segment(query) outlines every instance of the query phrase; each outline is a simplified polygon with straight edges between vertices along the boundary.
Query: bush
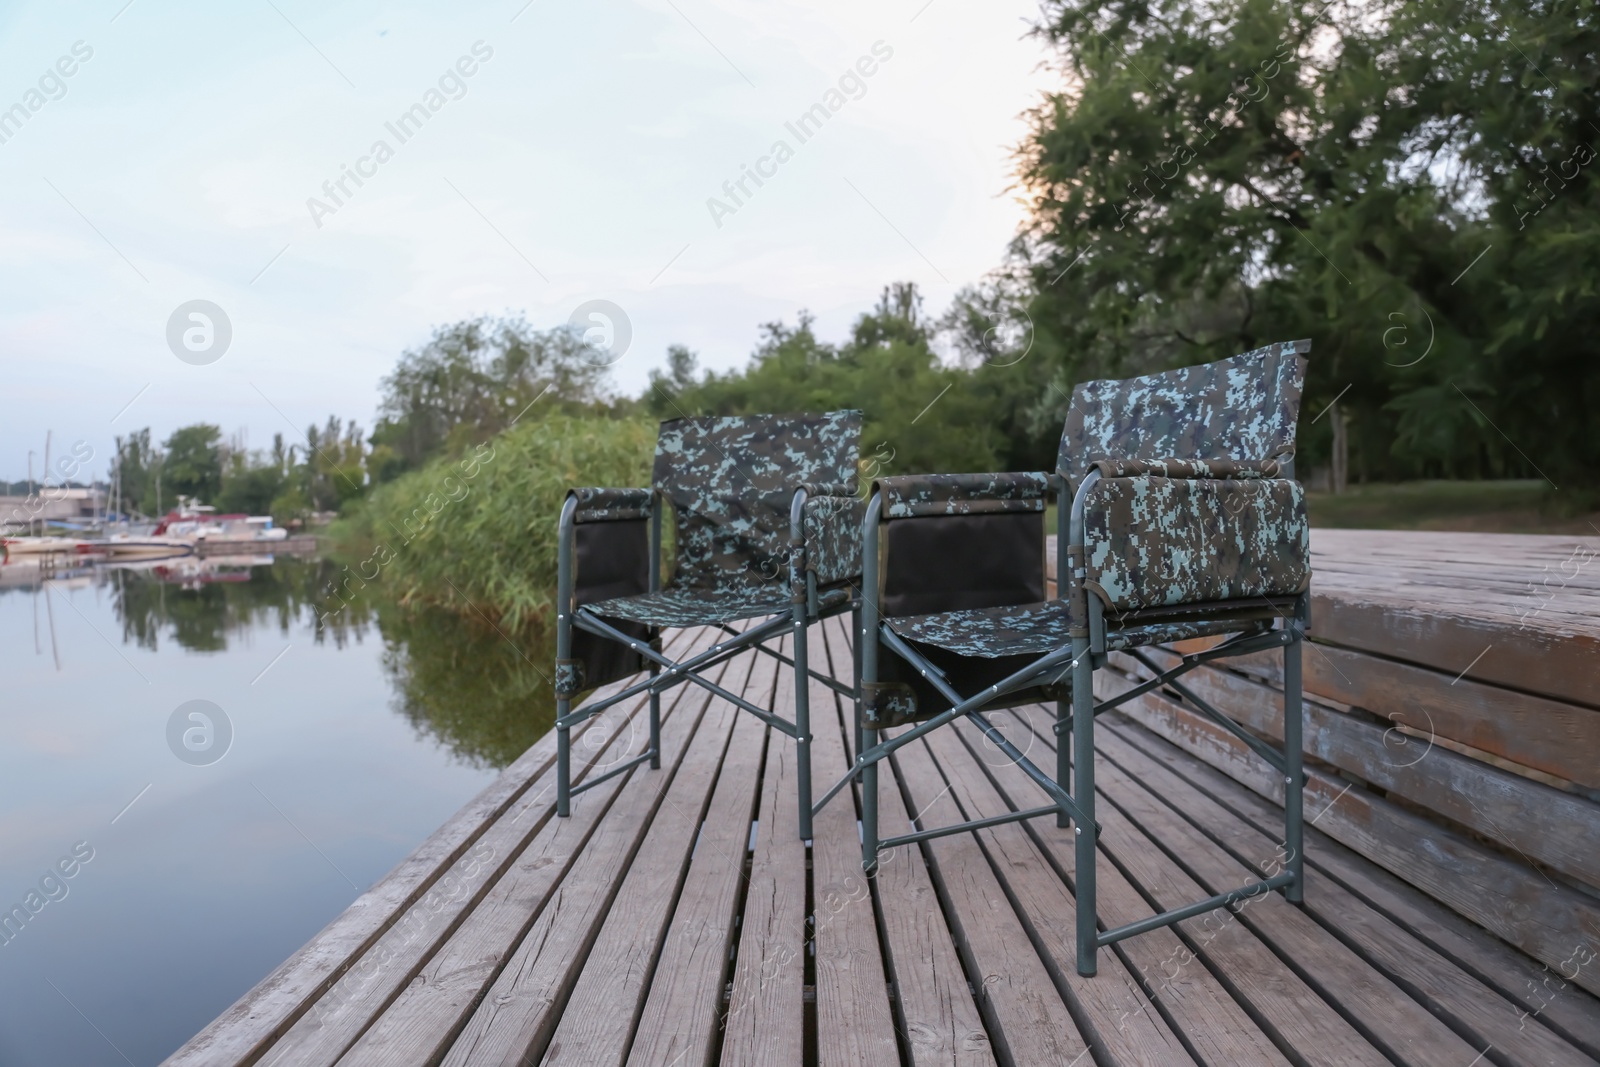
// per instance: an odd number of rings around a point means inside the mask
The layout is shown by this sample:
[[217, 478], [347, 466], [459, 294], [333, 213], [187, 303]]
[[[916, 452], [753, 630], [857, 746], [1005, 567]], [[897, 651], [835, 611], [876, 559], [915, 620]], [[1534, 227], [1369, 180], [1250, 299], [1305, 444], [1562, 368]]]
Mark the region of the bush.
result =
[[338, 591], [348, 599], [370, 583], [383, 586], [377, 592], [405, 604], [434, 605], [514, 631], [553, 621], [559, 511], [568, 488], [576, 486], [644, 486], [648, 480], [656, 428], [652, 422], [553, 415], [524, 422], [456, 458], [438, 460], [374, 489], [364, 500], [352, 503], [328, 533], [335, 554], [350, 561]]

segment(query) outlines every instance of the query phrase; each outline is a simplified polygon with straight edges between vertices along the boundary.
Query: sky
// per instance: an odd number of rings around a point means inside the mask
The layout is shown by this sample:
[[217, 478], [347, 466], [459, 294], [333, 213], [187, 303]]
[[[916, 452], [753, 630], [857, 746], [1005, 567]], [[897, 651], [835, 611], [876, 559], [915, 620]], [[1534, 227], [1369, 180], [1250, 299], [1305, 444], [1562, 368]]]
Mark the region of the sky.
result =
[[789, 3], [751, 0], [500, 0], [443, 4], [250, 0], [228, 5], [167, 0], [0, 4], [0, 480], [41, 474], [47, 430], [55, 460], [76, 450], [97, 477], [108, 471], [116, 436], [149, 426], [158, 442], [179, 425], [211, 421], [258, 449], [336, 414], [371, 428], [381, 378], [437, 325], [483, 314], [522, 313], [536, 328], [559, 326], [595, 300], [622, 310], [587, 322], [601, 344], [632, 334], [611, 366], [613, 390], [635, 396], [675, 342], [697, 351], [703, 369], [742, 367], [767, 323], [813, 312], [822, 337], [838, 339], [890, 281], [916, 281], [934, 314], [999, 263], [1024, 214], [1012, 177], [1026, 112], [1053, 83], [1044, 49], [1027, 31], [1038, 10], [1032, 0]]

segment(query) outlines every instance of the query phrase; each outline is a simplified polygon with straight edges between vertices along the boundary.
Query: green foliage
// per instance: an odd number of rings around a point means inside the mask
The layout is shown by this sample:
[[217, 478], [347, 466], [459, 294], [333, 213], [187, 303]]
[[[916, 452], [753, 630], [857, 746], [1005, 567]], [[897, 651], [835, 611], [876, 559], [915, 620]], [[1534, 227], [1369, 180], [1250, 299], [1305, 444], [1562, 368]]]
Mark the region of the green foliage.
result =
[[427, 344], [404, 353], [394, 371], [383, 380], [378, 425], [371, 439], [379, 462], [373, 474], [383, 482], [442, 453], [457, 454], [513, 425], [535, 400], [549, 407], [580, 409], [599, 406], [607, 371], [578, 332], [564, 325], [547, 331], [534, 330], [523, 318], [492, 319], [486, 316], [438, 327]]
[[200, 423], [178, 429], [166, 440], [160, 467], [164, 488], [172, 500], [181, 495], [203, 501], [212, 501], [220, 490], [222, 478], [221, 429], [215, 425]]
[[[1041, 105], [1019, 160], [1034, 219], [1016, 244], [1018, 268], [1029, 280], [1042, 355], [1060, 371], [1059, 384], [1222, 357], [1274, 339], [1314, 338], [1306, 411], [1313, 416], [1347, 388], [1340, 405], [1352, 415], [1352, 469], [1369, 477], [1533, 475], [1534, 462], [1558, 483], [1597, 484], [1600, 470], [1592, 325], [1600, 311], [1600, 224], [1593, 161], [1600, 106], [1590, 84], [1600, 34], [1593, 5], [1540, 0], [1517, 6], [1450, 0], [1325, 5], [1321, 0], [1071, 0], [1055, 0], [1040, 31], [1061, 52], [1069, 86]], [[1302, 452], [1313, 461], [1328, 453], [1331, 418], [1302, 430]], [[1066, 402], [1052, 390], [1039, 413], [1059, 421]]]
[[116, 456], [113, 465], [113, 477], [120, 478], [124, 512], [137, 510], [152, 514], [156, 508], [156, 472], [160, 464], [159, 451], [151, 444], [151, 431], [146, 428], [130, 434], [126, 439], [119, 435], [115, 438]]
[[306, 459], [300, 474], [300, 484], [312, 510], [333, 510], [364, 493], [366, 488], [366, 446], [360, 427], [352, 420], [345, 424], [338, 417], [330, 416], [325, 426], [320, 430], [315, 425], [308, 427], [306, 435]]
[[464, 761], [478, 767], [503, 767], [509, 765], [552, 727], [555, 715], [554, 693], [549, 678], [555, 656], [553, 627], [530, 627], [508, 636], [483, 623], [440, 608], [401, 609], [381, 599], [375, 602], [384, 640], [383, 665], [396, 691], [395, 706], [418, 731], [434, 735]]
[[773, 322], [763, 327], [764, 338], [745, 370], [694, 377], [695, 357], [682, 347], [670, 350], [668, 373], [653, 372], [645, 405], [662, 419], [684, 415], [779, 413], [855, 408], [865, 411], [863, 476], [928, 471], [986, 471], [1038, 465], [1037, 442], [1024, 432], [1013, 435], [1014, 416], [1030, 388], [1024, 347], [989, 365], [953, 366], [942, 363], [931, 344], [936, 325], [924, 319], [914, 284], [886, 287], [875, 309], [858, 319], [847, 342], [834, 346], [816, 338], [810, 317], [803, 312], [795, 328]]
[[350, 563], [336, 589], [348, 599], [372, 584], [403, 605], [442, 605], [461, 615], [493, 622], [511, 632], [551, 622], [554, 599], [557, 521], [568, 488], [582, 485], [622, 487], [647, 485], [656, 427], [640, 419], [619, 420], [552, 414], [528, 419], [455, 459], [440, 459], [378, 487], [331, 526], [328, 534], [337, 554]]

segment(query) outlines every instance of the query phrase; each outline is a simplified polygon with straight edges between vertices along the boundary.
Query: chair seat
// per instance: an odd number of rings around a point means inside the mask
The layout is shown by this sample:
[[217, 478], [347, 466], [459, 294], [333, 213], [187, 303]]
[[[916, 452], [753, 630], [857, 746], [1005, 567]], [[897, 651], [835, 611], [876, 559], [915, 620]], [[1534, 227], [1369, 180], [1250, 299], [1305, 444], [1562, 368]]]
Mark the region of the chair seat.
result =
[[593, 614], [661, 627], [679, 627], [711, 624], [790, 612], [788, 583], [774, 581], [735, 589], [717, 590], [671, 587], [656, 592], [617, 598], [584, 605], [580, 609]]
[[[885, 619], [892, 630], [907, 640], [967, 656], [991, 659], [1019, 655], [1041, 655], [1071, 645], [1070, 606], [1062, 599], [1043, 602]], [[1260, 628], [1264, 629], [1268, 622], [1260, 618], [1241, 618], [1237, 613], [1230, 616], [1139, 623], [1118, 628], [1112, 618], [1107, 618], [1106, 649], [1116, 650]]]

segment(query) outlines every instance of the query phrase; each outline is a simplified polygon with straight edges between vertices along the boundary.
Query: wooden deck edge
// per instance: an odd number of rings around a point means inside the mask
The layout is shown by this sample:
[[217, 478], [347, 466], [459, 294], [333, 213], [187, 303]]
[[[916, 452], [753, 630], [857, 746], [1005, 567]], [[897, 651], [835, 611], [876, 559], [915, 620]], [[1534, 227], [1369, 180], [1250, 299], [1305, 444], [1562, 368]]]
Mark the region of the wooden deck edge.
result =
[[[1308, 773], [1307, 800], [1308, 821], [1369, 860], [1394, 873], [1468, 919], [1553, 968], [1570, 967], [1575, 951], [1600, 944], [1600, 904], [1577, 891], [1556, 886], [1531, 867], [1511, 862], [1450, 831], [1360, 788], [1314, 769]], [[1216, 724], [1152, 692], [1121, 706], [1127, 716], [1276, 804], [1282, 802], [1282, 782], [1247, 747]], [[1101, 672], [1107, 696], [1128, 690], [1135, 683], [1113, 671]], [[1580, 969], [1572, 981], [1593, 993], [1600, 993], [1600, 971]]]
[[[466, 853], [490, 825], [555, 764], [557, 736], [552, 728], [418, 846], [287, 959], [161, 1063], [161, 1067], [203, 1067], [212, 1063], [252, 1064], [403, 915]], [[630, 683], [628, 678], [602, 688], [597, 693], [615, 692]], [[678, 631], [681, 640], [696, 640], [701, 631]]]
[[[1349, 710], [1307, 698], [1305, 705], [1305, 752], [1309, 756], [1354, 775], [1392, 797], [1401, 797], [1453, 823], [1593, 888], [1600, 888], [1600, 804], [1437, 745], [1433, 734], [1407, 733], [1359, 717]], [[1200, 667], [1183, 678], [1184, 685], [1256, 733], [1280, 742], [1282, 730], [1282, 689], [1218, 666]], [[1149, 672], [1132, 658], [1119, 653], [1112, 656], [1112, 663], [1132, 675], [1147, 677]], [[1178, 657], [1159, 648], [1146, 652], [1163, 669], [1178, 663]]]

